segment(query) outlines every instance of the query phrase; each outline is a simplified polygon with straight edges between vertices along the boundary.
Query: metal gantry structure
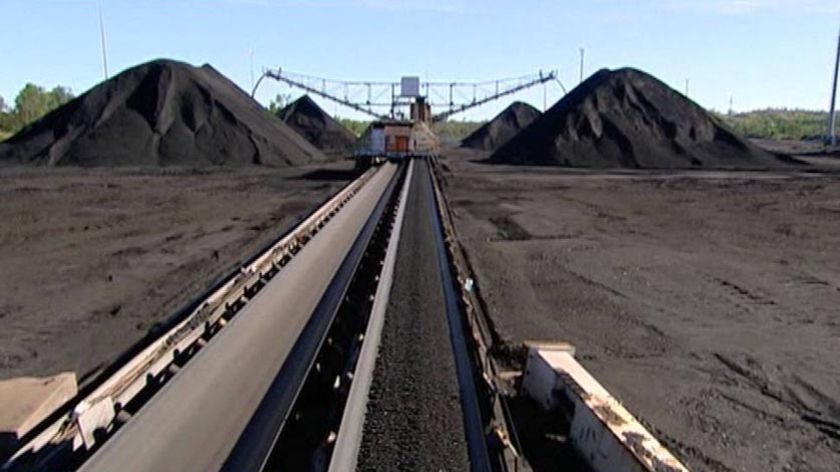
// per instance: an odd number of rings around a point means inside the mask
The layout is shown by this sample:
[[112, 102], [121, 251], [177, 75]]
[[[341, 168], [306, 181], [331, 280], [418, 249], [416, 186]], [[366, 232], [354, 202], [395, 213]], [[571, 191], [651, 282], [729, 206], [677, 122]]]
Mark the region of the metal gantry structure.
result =
[[[400, 117], [400, 108], [412, 104], [413, 97], [402, 94], [400, 82], [378, 81], [353, 81], [329, 79], [291, 72], [279, 68], [275, 70], [266, 70], [257, 82], [252, 93], [253, 97], [262, 79], [266, 77], [282, 82], [290, 86], [327, 99], [379, 120], [395, 119]], [[454, 81], [448, 82], [423, 82], [420, 86], [420, 91], [427, 104], [434, 109], [445, 110], [432, 115], [432, 122], [443, 121], [454, 115], [528, 88], [549, 82], [556, 82], [565, 94], [566, 90], [558, 78], [556, 71], [540, 72], [535, 74], [477, 82]]]

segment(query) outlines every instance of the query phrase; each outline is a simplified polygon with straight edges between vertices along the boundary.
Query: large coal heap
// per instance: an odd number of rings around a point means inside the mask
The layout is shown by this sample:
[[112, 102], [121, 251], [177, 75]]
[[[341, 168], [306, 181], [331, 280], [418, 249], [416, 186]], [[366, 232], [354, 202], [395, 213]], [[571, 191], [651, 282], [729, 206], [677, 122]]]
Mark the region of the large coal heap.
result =
[[156, 60], [129, 69], [94, 87], [84, 94], [52, 112], [0, 145], [0, 162], [7, 164], [74, 165], [87, 166], [155, 166], [176, 165], [195, 166], [218, 165], [232, 166], [254, 164], [273, 166], [290, 166], [326, 161], [327, 157], [280, 120], [273, 116], [246, 93], [210, 66], [197, 67], [170, 60]]
[[334, 157], [347, 157], [352, 155], [356, 138], [352, 133], [335, 120], [315, 103], [308, 95], [304, 95], [278, 112], [277, 116], [311, 143], [328, 155]]
[[741, 138], [701, 107], [655, 78], [638, 70], [627, 68], [613, 71], [605, 69], [597, 72], [560, 100], [542, 116], [496, 151], [490, 158], [491, 163], [526, 164], [605, 168], [615, 167], [636, 168], [759, 168], [776, 167], [796, 162], [789, 158], [769, 153]]
[[510, 105], [491, 120], [462, 140], [461, 147], [490, 151], [494, 151], [542, 115], [541, 112], [529, 104], [517, 101]]

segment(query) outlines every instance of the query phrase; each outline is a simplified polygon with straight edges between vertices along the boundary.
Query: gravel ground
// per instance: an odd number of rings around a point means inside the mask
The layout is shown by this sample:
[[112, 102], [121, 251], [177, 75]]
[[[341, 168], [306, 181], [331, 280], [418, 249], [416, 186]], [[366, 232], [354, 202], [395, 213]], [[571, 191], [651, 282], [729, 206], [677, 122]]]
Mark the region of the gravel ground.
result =
[[431, 191], [426, 164], [418, 160], [415, 166], [414, 176], [406, 208], [393, 284], [370, 396], [358, 466], [358, 470], [407, 470], [430, 471], [469, 469], [457, 382], [446, 317], [440, 273], [435, 254], [432, 226], [427, 199]]
[[570, 341], [577, 346], [579, 360], [688, 465], [697, 471], [835, 471], [840, 460], [840, 363], [840, 252], [840, 175], [787, 172], [605, 172], [483, 165], [468, 162], [476, 157], [456, 150], [447, 161], [446, 188], [459, 236], [475, 266], [478, 281], [497, 329], [511, 343], [534, 339]]
[[0, 327], [0, 378], [28, 375], [42, 376], [68, 370], [84, 375], [112, 362], [119, 354], [141, 339], [154, 324], [163, 320], [205, 290], [219, 277], [287, 230], [336, 191], [350, 176], [348, 163], [340, 163], [325, 172], [312, 169], [265, 169], [215, 170], [3, 169], [0, 173]]

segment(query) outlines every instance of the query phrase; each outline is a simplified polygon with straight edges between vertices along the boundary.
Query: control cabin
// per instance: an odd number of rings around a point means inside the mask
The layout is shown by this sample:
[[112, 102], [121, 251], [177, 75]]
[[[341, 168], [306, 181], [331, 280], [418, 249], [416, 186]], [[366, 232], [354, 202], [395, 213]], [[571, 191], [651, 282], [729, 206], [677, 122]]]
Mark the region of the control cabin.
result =
[[429, 106], [422, 97], [417, 97], [415, 101], [411, 103], [411, 120], [382, 120], [371, 123], [359, 140], [355, 154], [359, 166], [365, 167], [369, 165], [386, 159], [393, 160], [400, 160], [408, 157], [436, 155], [439, 149], [439, 140], [430, 127], [431, 115]]

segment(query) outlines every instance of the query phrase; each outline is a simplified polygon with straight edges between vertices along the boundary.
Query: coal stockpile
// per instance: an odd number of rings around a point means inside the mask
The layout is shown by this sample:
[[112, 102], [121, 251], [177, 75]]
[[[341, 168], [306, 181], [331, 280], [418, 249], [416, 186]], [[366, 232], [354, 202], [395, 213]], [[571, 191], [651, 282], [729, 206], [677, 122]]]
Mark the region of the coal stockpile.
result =
[[356, 139], [354, 135], [335, 120], [315, 103], [308, 95], [304, 95], [278, 112], [277, 116], [315, 146], [329, 156], [338, 158], [352, 156]]
[[657, 79], [639, 70], [627, 68], [616, 70], [600, 70], [564, 97], [538, 119], [507, 142], [489, 158], [490, 162], [500, 163], [602, 168], [727, 168], [750, 169], [786, 166], [797, 162], [786, 156], [773, 154], [759, 148], [737, 135], [704, 109]]
[[14, 164], [101, 166], [237, 166], [252, 164], [284, 167], [327, 161], [327, 157], [280, 120], [267, 111], [246, 93], [209, 65], [198, 67], [172, 60], [155, 60], [126, 70], [52, 112], [0, 145], [0, 164]]
[[510, 105], [491, 120], [462, 140], [461, 145], [463, 147], [488, 151], [494, 151], [542, 115], [541, 112], [529, 104], [517, 101]]

